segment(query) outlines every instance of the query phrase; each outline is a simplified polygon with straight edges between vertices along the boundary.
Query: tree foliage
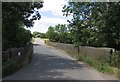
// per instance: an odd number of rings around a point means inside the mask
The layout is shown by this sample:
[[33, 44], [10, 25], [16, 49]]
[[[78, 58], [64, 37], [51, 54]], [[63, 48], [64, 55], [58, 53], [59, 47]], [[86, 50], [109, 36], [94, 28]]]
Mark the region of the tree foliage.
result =
[[[3, 50], [5, 50], [9, 48], [16, 47], [17, 45], [20, 41], [18, 41], [18, 35], [20, 35], [20, 32], [19, 34], [17, 33], [19, 29], [21, 32], [24, 26], [28, 27], [32, 27], [34, 24], [34, 20], [40, 19], [41, 17], [40, 12], [39, 14], [38, 9], [42, 8], [43, 6], [43, 2], [34, 2], [36, 3], [28, 2], [23, 2], [25, 3], [19, 2], [3, 2], [2, 5], [2, 28], [3, 26], [2, 30], [2, 34]], [[26, 31], [26, 34], [27, 32], [29, 36], [29, 32]], [[26, 37], [27, 38], [25, 35], [24, 38]], [[23, 31], [25, 31], [24, 29]]]
[[63, 43], [72, 43], [72, 39], [70, 35], [70, 33], [68, 29], [65, 24], [57, 24], [59, 25], [55, 25], [55, 27], [50, 26], [48, 29], [47, 33], [46, 33], [50, 41], [58, 42]]
[[45, 33], [41, 33], [36, 31], [33, 32], [33, 37], [36, 38], [47, 38], [46, 34]]
[[32, 35], [30, 31], [25, 29], [21, 27], [22, 28], [18, 28], [17, 31], [16, 40], [17, 38], [17, 43], [16, 47], [20, 47], [26, 45], [26, 43], [29, 43], [32, 37]]
[[82, 2], [69, 2], [67, 6], [66, 4], [63, 8], [63, 15], [67, 16], [71, 15], [74, 17], [70, 20], [68, 20], [69, 24], [69, 28], [71, 32], [73, 37], [74, 37], [74, 43], [78, 43], [75, 45], [80, 45], [97, 46], [104, 46], [111, 47], [116, 49], [120, 49], [120, 21], [119, 23], [120, 17], [120, 2], [112, 2], [106, 3], [90, 2], [86, 3]]

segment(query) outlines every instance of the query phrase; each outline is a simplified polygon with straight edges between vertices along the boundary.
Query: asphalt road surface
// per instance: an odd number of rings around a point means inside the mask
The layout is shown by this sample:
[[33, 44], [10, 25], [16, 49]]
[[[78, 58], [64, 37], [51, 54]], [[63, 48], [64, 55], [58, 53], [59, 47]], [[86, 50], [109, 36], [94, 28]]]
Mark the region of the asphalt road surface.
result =
[[42, 40], [38, 39], [35, 39], [34, 51], [33, 58], [31, 64], [25, 66], [20, 70], [14, 74], [10, 76], [4, 78], [4, 80], [113, 80], [117, 79], [110, 75], [106, 75], [101, 73], [90, 67], [81, 62], [76, 61], [76, 60], [71, 57], [67, 55], [65, 54], [67, 53], [61, 52], [61, 51], [51, 47], [44, 45]]

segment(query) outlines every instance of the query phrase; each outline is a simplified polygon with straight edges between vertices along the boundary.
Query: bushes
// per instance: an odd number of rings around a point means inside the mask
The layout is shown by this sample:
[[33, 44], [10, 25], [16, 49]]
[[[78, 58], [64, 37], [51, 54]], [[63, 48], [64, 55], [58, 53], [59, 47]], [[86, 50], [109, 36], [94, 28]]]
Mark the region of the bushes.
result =
[[116, 67], [120, 66], [120, 51], [117, 51], [111, 55], [109, 63], [111, 65], [109, 66]]
[[25, 46], [26, 44], [27, 43], [31, 40], [32, 36], [31, 32], [30, 31], [23, 28], [18, 28], [17, 31], [17, 35], [16, 36], [18, 43], [15, 45], [18, 47]]
[[10, 48], [14, 48], [26, 46], [27, 43], [30, 42], [30, 41], [32, 37], [32, 35], [30, 31], [25, 29], [26, 28], [20, 27], [18, 27], [16, 31], [16, 34], [13, 34], [16, 36], [12, 36], [11, 34], [12, 39], [11, 37], [9, 40], [5, 40], [3, 36], [3, 46], [2, 44], [3, 51], [5, 51]]

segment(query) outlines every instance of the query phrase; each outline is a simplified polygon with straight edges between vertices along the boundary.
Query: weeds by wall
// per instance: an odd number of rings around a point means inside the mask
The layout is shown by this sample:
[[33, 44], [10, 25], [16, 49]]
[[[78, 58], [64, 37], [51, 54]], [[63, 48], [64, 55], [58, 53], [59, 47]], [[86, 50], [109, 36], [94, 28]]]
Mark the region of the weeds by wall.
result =
[[[118, 77], [120, 77], [120, 68], [119, 70], [120, 66], [120, 62], [119, 64], [120, 60], [120, 52], [118, 51], [115, 52], [113, 48], [100, 48], [90, 47], [84, 46], [80, 46], [79, 50], [79, 54], [77, 48], [72, 45], [73, 44], [68, 44], [58, 43], [54, 42], [46, 41], [46, 45], [47, 44], [56, 48], [66, 51], [68, 54], [69, 52], [69, 55], [79, 60], [80, 61], [82, 61], [93, 67], [99, 71], [111, 74], [113, 74]], [[112, 54], [111, 51], [111, 50], [113, 50]]]

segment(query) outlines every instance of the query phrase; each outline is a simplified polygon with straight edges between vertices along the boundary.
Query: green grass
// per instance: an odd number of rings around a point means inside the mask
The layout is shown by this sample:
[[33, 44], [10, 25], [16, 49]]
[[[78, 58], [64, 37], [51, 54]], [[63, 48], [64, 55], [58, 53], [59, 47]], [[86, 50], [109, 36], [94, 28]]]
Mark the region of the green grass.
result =
[[[104, 61], [104, 59], [99, 60], [94, 58], [95, 58], [89, 57], [84, 54], [84, 55], [83, 54], [78, 54], [73, 51], [69, 51], [68, 53], [70, 54], [70, 56], [71, 56], [77, 59], [78, 61], [81, 61], [96, 69], [96, 70], [100, 71], [100, 72], [107, 73], [107, 74], [112, 74], [112, 75], [115, 75], [116, 77], [120, 77], [120, 74], [118, 74], [118, 72], [120, 73], [120, 71], [118, 71], [118, 68], [115, 67], [111, 67], [107, 62]], [[120, 69], [119, 70], [120, 70]]]
[[85, 63], [99, 71], [105, 73], [115, 75], [117, 78], [118, 76], [118, 68], [112, 67], [107, 63], [109, 62], [105, 62], [103, 58], [103, 61], [102, 59], [100, 60], [90, 57], [86, 56], [85, 58], [85, 55], [81, 55], [80, 53], [80, 56], [76, 56], [80, 58], [78, 58], [79, 60], [80, 61], [85, 62]]
[[118, 68], [112, 67], [106, 62], [103, 60], [105, 59], [101, 60], [103, 59], [100, 60], [90, 57], [87, 56], [82, 54], [72, 54], [77, 57], [78, 60], [84, 62], [90, 66], [101, 72], [114, 75], [117, 77], [119, 77], [118, 74]]

